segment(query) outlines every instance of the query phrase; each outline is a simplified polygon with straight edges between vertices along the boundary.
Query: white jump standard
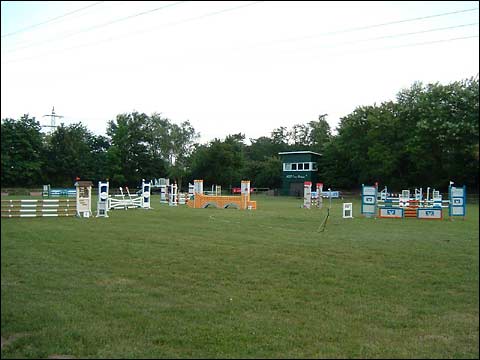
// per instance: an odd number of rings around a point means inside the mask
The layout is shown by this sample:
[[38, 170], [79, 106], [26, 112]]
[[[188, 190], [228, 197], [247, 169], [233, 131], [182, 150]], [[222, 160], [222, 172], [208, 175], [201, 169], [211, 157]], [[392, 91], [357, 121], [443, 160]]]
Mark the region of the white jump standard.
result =
[[103, 182], [99, 181], [98, 184], [98, 189], [99, 195], [98, 193], [97, 209], [97, 213], [96, 217], [108, 217], [108, 198], [109, 184], [107, 180], [107, 182]]
[[353, 218], [353, 204], [351, 203], [343, 203], [343, 218]]

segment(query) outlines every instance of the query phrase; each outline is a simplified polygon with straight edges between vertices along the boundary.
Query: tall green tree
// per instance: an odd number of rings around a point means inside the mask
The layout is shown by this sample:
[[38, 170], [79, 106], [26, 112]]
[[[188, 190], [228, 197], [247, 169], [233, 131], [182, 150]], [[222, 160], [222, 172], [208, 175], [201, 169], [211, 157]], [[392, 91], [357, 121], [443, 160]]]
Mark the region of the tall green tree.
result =
[[348, 187], [357, 187], [364, 183], [371, 183], [378, 181], [396, 190], [406, 187], [419, 186], [431, 186], [445, 191], [450, 180], [473, 187], [478, 187], [478, 79], [469, 79], [447, 85], [414, 83], [411, 88], [400, 91], [395, 102], [388, 102], [378, 105], [357, 107], [352, 113], [342, 118], [337, 129], [338, 135], [326, 149], [321, 168], [331, 179]]
[[302, 148], [303, 149], [311, 147], [311, 137], [310, 132], [311, 130], [308, 124], [295, 124], [289, 132], [291, 144], [294, 148], [298, 149]]
[[115, 185], [127, 184], [136, 187], [142, 178], [149, 180], [153, 178], [166, 177], [174, 179], [180, 187], [188, 173], [189, 158], [195, 147], [195, 141], [199, 136], [189, 121], [182, 122], [180, 125], [173, 123], [168, 119], [163, 117], [158, 112], [149, 116], [143, 113], [134, 112], [118, 115], [116, 120], [108, 122], [107, 134], [112, 141], [107, 155], [110, 178]]
[[143, 113], [133, 112], [129, 114], [119, 114], [114, 121], [108, 121], [107, 134], [110, 137], [111, 145], [108, 150], [109, 177], [114, 185], [127, 185], [133, 187], [138, 187], [143, 178], [147, 179], [154, 176], [152, 169], [152, 163], [157, 159], [148, 151], [150, 136], [148, 129], [149, 119], [147, 115]]
[[300, 124], [294, 124], [290, 130], [285, 127], [280, 127], [273, 130], [271, 134], [271, 142], [281, 146], [280, 151], [297, 150], [309, 150], [317, 152], [321, 152], [326, 144], [331, 140], [332, 136], [331, 129], [326, 119], [327, 113], [319, 116], [318, 120]]
[[189, 121], [185, 121], [178, 125], [163, 117], [157, 113], [150, 115], [148, 128], [149, 130], [149, 152], [154, 155], [154, 161], [163, 160], [163, 175], [175, 180], [180, 189], [188, 175], [189, 167], [189, 159], [195, 148], [199, 135], [192, 126]]
[[10, 119], [2, 119], [1, 126], [1, 180], [2, 186], [23, 186], [38, 185], [42, 183], [42, 176], [43, 164], [42, 160], [44, 151], [43, 138], [40, 125], [38, 121], [26, 114], [18, 120]]
[[250, 139], [250, 145], [245, 147], [245, 154], [248, 161], [261, 161], [266, 158], [277, 155], [281, 149], [281, 145], [275, 144], [271, 138], [263, 136], [256, 139]]
[[260, 137], [256, 139], [250, 139], [250, 145], [245, 147], [245, 177], [251, 181], [252, 186], [267, 188], [277, 188], [281, 187], [282, 171], [282, 163], [277, 153], [288, 150], [288, 145], [281, 142], [275, 142], [272, 138], [266, 137]]
[[93, 180], [97, 178], [98, 164], [101, 163], [100, 155], [104, 151], [101, 144], [95, 143], [98, 139], [83, 125], [79, 123], [66, 126], [62, 124], [46, 137], [45, 165], [43, 170], [47, 178], [48, 182], [55, 186], [72, 186], [77, 176], [83, 179]]
[[[370, 131], [371, 125], [370, 119], [376, 108], [370, 106], [368, 107], [358, 107], [352, 113], [341, 119], [338, 129], [338, 137], [333, 148], [328, 149], [338, 156], [337, 160], [341, 159], [345, 162], [336, 166], [336, 170], [342, 167], [341, 175], [336, 175], [333, 180], [333, 184], [342, 182], [346, 187], [351, 187], [364, 182], [369, 183], [377, 179], [375, 175], [371, 173], [368, 156], [368, 150], [370, 143], [366, 135]], [[321, 169], [329, 166], [330, 160], [327, 155], [323, 160]]]
[[479, 133], [479, 87], [478, 78], [473, 78], [444, 85], [437, 83], [425, 85], [417, 83], [410, 88], [400, 92], [397, 97], [402, 117], [409, 125], [410, 134], [406, 139], [408, 153], [411, 159], [410, 180], [420, 179], [438, 188], [445, 188], [451, 179], [460, 184], [466, 184], [471, 187], [478, 186], [478, 155]]
[[288, 127], [280, 126], [282, 127], [275, 128], [271, 133], [271, 138], [273, 143], [282, 147], [282, 151], [284, 150], [288, 150], [289, 146], [290, 141], [291, 143], [290, 136], [290, 131], [286, 128]]
[[229, 188], [234, 186], [238, 186], [245, 174], [244, 169], [245, 165], [244, 146], [244, 135], [240, 134], [234, 134], [226, 137], [224, 141], [219, 139], [215, 139], [207, 144], [199, 146], [192, 157], [191, 168], [191, 174], [192, 178], [203, 179], [206, 184], [218, 184], [225, 188]]
[[309, 131], [309, 138], [308, 142], [310, 150], [315, 152], [322, 153], [326, 145], [331, 141], [332, 137], [331, 129], [329, 124], [326, 119], [326, 114], [320, 115], [317, 121], [311, 121], [308, 123]]
[[251, 160], [246, 163], [246, 167], [245, 171], [246, 179], [250, 179], [252, 186], [262, 188], [269, 188], [273, 189], [280, 188], [282, 184], [282, 163], [281, 159], [277, 156], [272, 156], [264, 159], [260, 161], [256, 160]]
[[94, 135], [93, 133], [89, 133], [87, 137], [87, 142], [90, 149], [90, 161], [89, 169], [90, 173], [88, 178], [84, 179], [95, 181], [93, 182], [95, 183], [100, 180], [105, 180], [108, 176], [109, 173], [108, 168], [108, 159], [107, 155], [110, 144], [108, 138], [102, 135]]

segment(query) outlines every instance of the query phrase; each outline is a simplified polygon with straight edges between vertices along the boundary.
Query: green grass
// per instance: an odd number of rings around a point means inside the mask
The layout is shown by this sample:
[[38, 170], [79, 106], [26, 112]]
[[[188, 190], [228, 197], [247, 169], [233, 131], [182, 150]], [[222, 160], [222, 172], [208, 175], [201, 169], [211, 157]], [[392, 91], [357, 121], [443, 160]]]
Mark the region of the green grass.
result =
[[66, 354], [81, 358], [479, 358], [479, 204], [469, 204], [466, 219], [435, 221], [380, 219], [369, 219], [359, 216], [359, 202], [354, 198], [354, 219], [341, 219], [341, 200], [334, 201], [325, 232], [318, 231], [327, 210], [301, 209], [302, 199], [257, 196], [257, 211], [175, 208], [158, 204], [158, 197], [153, 197], [153, 210], [112, 211], [109, 218], [3, 219], [1, 227], [1, 331], [4, 338], [17, 334], [25, 335], [2, 348], [2, 358], [45, 358], [52, 354]]

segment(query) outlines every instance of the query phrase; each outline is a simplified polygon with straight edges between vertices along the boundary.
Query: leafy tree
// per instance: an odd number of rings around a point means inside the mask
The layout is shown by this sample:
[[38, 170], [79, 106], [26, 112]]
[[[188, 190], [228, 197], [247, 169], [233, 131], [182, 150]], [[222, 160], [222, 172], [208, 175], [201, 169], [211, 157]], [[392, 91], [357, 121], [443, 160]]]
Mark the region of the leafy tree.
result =
[[188, 173], [188, 168], [190, 157], [195, 148], [195, 141], [199, 136], [189, 122], [185, 121], [179, 125], [175, 124], [170, 124], [170, 143], [169, 156], [171, 160], [169, 165], [170, 165], [168, 172], [171, 178], [175, 178], [180, 189], [183, 181], [185, 179]]
[[[115, 185], [126, 185], [134, 187], [138, 186], [142, 178], [148, 178], [153, 175], [151, 167], [152, 154], [148, 152], [150, 135], [148, 131], [148, 116], [143, 113], [134, 112], [130, 114], [123, 114], [117, 115], [116, 120], [108, 122], [107, 133], [111, 140], [111, 145], [108, 151], [109, 173], [109, 177]], [[122, 180], [126, 183], [117, 183]]]
[[90, 150], [90, 176], [85, 179], [90, 179], [96, 182], [100, 180], [105, 180], [108, 176], [109, 172], [108, 171], [108, 159], [107, 155], [110, 143], [107, 137], [100, 135], [96, 136], [90, 133], [87, 139]]
[[252, 186], [259, 187], [273, 188], [273, 189], [281, 187], [282, 179], [282, 164], [281, 159], [277, 156], [272, 156], [260, 161], [256, 160], [250, 161], [247, 163], [245, 172], [246, 174], [246, 178], [250, 179]]
[[179, 187], [182, 188], [182, 182], [186, 179], [188, 172], [189, 159], [195, 148], [195, 142], [199, 136], [189, 121], [185, 121], [178, 125], [166, 118], [162, 118], [160, 114], [156, 113], [149, 118], [148, 128], [149, 138], [148, 136], [149, 151], [152, 155], [152, 160], [157, 161], [159, 170], [156, 174], [161, 173], [165, 176], [175, 179]]
[[[369, 163], [367, 154], [370, 143], [366, 136], [370, 129], [370, 125], [369, 116], [371, 119], [371, 114], [375, 111], [375, 107], [358, 107], [354, 112], [341, 119], [338, 129], [338, 138], [334, 148], [336, 152], [341, 154], [339, 157], [345, 161], [341, 166], [344, 170], [342, 172], [343, 176], [334, 180], [341, 181], [348, 187], [365, 182], [370, 182], [376, 180], [375, 176], [370, 174]], [[328, 165], [328, 156], [324, 161], [323, 165]]]
[[111, 186], [122, 185], [122, 186], [127, 183], [127, 179], [124, 174], [123, 170], [122, 161], [122, 155], [118, 146], [110, 146], [106, 154], [106, 161], [108, 172], [105, 178], [109, 179]]
[[44, 150], [40, 124], [33, 118], [26, 114], [18, 120], [10, 119], [2, 119], [1, 126], [1, 180], [2, 186], [20, 186], [39, 185], [42, 180], [42, 158]]
[[200, 145], [192, 156], [191, 169], [191, 175], [193, 178], [202, 179], [208, 184], [218, 184], [225, 188], [228, 188], [239, 184], [243, 177], [244, 173], [245, 160], [244, 155], [244, 135], [240, 134], [236, 134], [227, 136], [224, 141], [216, 139], [205, 145]]
[[[66, 126], [62, 124], [46, 137], [46, 142], [47, 146], [46, 153], [46, 161], [44, 169], [48, 182], [58, 186], [72, 186], [77, 176], [83, 179], [94, 179], [97, 175], [99, 160], [99, 156], [98, 152], [104, 150], [98, 148], [102, 144], [96, 143], [98, 139], [84, 126], [79, 123]], [[96, 145], [97, 149], [93, 149]]]
[[327, 184], [332, 184], [335, 188], [346, 189], [355, 187], [356, 182], [352, 175], [351, 162], [347, 150], [342, 142], [343, 139], [339, 137], [334, 137], [325, 147], [322, 153], [318, 166], [320, 179]]
[[320, 115], [317, 121], [311, 121], [308, 123], [309, 131], [309, 137], [308, 144], [311, 151], [322, 153], [326, 145], [331, 141], [332, 137], [330, 126], [326, 120], [326, 114]]
[[288, 150], [288, 146], [289, 145], [275, 142], [273, 139], [264, 136], [256, 139], [250, 139], [250, 145], [245, 147], [245, 154], [247, 161], [262, 161], [268, 158], [273, 157], [278, 157], [278, 153], [284, 151]]
[[299, 148], [306, 148], [310, 147], [311, 143], [310, 132], [310, 127], [306, 124], [295, 124], [289, 134], [290, 136], [290, 140], [293, 146], [298, 149]]
[[134, 112], [130, 114], [119, 114], [115, 121], [109, 121], [107, 131], [112, 143], [107, 155], [110, 177], [113, 183], [118, 184], [126, 183], [136, 187], [142, 178], [149, 179], [165, 176], [175, 179], [180, 187], [188, 172], [189, 158], [195, 147], [195, 141], [199, 136], [188, 120], [178, 125], [173, 123], [168, 119], [163, 117], [158, 112], [148, 116], [143, 113]]
[[419, 178], [435, 187], [445, 189], [450, 180], [473, 187], [478, 185], [478, 150], [479, 132], [478, 128], [479, 100], [479, 90], [478, 79], [473, 78], [445, 85], [437, 84], [429, 84], [425, 86], [420, 83], [414, 84], [411, 88], [400, 92], [397, 99], [401, 109], [401, 115], [409, 124], [410, 135], [406, 138], [408, 153], [411, 159], [411, 182]]
[[282, 146], [282, 151], [288, 149], [290, 141], [290, 133], [286, 127], [281, 126], [281, 127], [274, 129], [271, 133], [272, 142], [275, 144]]
[[399, 92], [396, 102], [387, 102], [380, 105], [358, 107], [350, 114], [342, 118], [337, 130], [338, 134], [326, 148], [321, 168], [330, 179], [349, 187], [357, 187], [362, 183], [372, 183], [377, 181], [397, 190], [406, 187], [426, 185], [445, 190], [450, 180], [473, 187], [478, 187], [478, 79], [471, 79], [446, 85], [432, 84], [425, 86], [420, 83], [413, 84], [411, 88]]

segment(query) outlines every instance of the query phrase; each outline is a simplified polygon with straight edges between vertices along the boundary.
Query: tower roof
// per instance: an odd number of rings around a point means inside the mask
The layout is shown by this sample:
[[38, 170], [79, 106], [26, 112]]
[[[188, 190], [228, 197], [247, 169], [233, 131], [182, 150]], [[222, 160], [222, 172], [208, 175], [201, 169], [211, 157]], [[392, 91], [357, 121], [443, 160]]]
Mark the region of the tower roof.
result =
[[320, 156], [322, 155], [319, 153], [314, 152], [310, 151], [291, 151], [289, 152], [280, 152], [277, 154], [281, 155], [298, 154], [312, 154]]

